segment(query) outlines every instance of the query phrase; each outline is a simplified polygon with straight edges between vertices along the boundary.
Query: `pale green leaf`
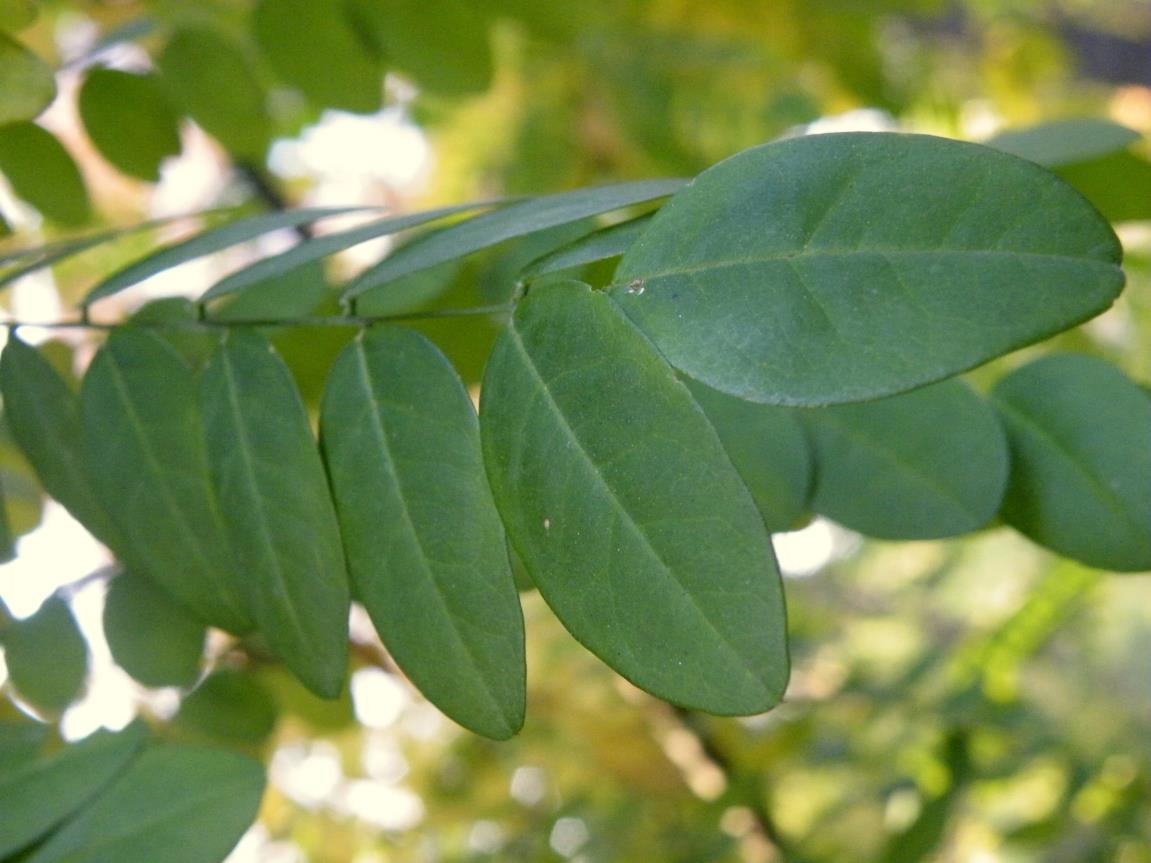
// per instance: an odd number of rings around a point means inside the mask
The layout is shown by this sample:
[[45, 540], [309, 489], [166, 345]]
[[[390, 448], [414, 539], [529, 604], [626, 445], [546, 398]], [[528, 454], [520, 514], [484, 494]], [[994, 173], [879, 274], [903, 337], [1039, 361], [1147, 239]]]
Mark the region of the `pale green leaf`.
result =
[[178, 29], [170, 38], [157, 59], [162, 84], [171, 95], [174, 102], [231, 153], [243, 158], [261, 160], [272, 136], [272, 121], [266, 105], [266, 94], [253, 68], [253, 63], [240, 46], [216, 30], [200, 26]]
[[155, 75], [131, 73], [97, 66], [89, 71], [78, 93], [77, 104], [82, 121], [91, 141], [108, 162], [124, 173], [151, 182], [158, 181], [160, 166], [163, 160], [180, 152], [179, 118]]
[[808, 427], [817, 470], [811, 508], [848, 527], [874, 537], [890, 539], [925, 539], [960, 535], [984, 527], [994, 518], [1002, 500], [1008, 472], [1008, 454], [1004, 432], [993, 408], [964, 382], [954, 379], [881, 400], [795, 412]]
[[87, 457], [87, 469], [100, 500], [116, 524], [122, 546], [116, 550], [130, 569], [153, 580], [204, 622], [235, 632], [245, 632], [252, 624], [241, 586], [247, 579], [228, 552], [220, 510], [212, 493], [196, 383], [192, 370], [169, 344], [148, 332], [126, 328], [114, 332], [91, 363], [81, 390]]
[[683, 186], [683, 181], [664, 179], [619, 184], [556, 194], [527, 200], [471, 219], [406, 245], [378, 264], [368, 269], [349, 284], [343, 298], [349, 299], [402, 276], [496, 245], [506, 240], [585, 219], [592, 216], [651, 201], [672, 194]]
[[0, 126], [0, 170], [18, 195], [47, 217], [63, 225], [73, 226], [84, 223], [91, 215], [88, 194], [78, 168], [70, 154], [52, 134], [34, 123], [13, 123]]
[[218, 863], [226, 857], [257, 814], [264, 787], [263, 767], [255, 759], [233, 752], [189, 745], [157, 744], [147, 749], [88, 806], [35, 850], [26, 863]]
[[684, 379], [685, 384], [719, 436], [724, 448], [754, 499], [768, 530], [773, 532], [795, 530], [806, 515], [813, 476], [812, 459], [803, 428], [794, 413], [787, 409], [745, 401], [710, 388], [690, 379]]
[[237, 292], [274, 278], [308, 263], [318, 261], [328, 256], [367, 241], [423, 225], [450, 215], [481, 207], [486, 204], [467, 204], [390, 217], [351, 229], [320, 236], [300, 243], [285, 252], [262, 259], [226, 277], [214, 285], [201, 297], [201, 302]]
[[195, 682], [199, 675], [206, 634], [205, 627], [149, 579], [131, 572], [122, 572], [112, 580], [106, 593], [103, 612], [103, 631], [114, 661], [135, 680], [148, 687], [189, 686]]
[[1025, 128], [1004, 131], [987, 140], [986, 145], [1051, 168], [1060, 167], [1101, 157], [1125, 149], [1140, 138], [1139, 133], [1115, 122], [1100, 118], [1067, 118], [1043, 123]]
[[647, 227], [652, 216], [647, 215], [596, 231], [537, 259], [524, 268], [520, 275], [523, 280], [534, 279], [547, 274], [577, 268], [593, 263], [621, 256]]
[[47, 833], [92, 799], [126, 767], [137, 753], [147, 737], [146, 725], [137, 721], [118, 733], [98, 731], [83, 740], [51, 753], [22, 761], [0, 771], [0, 857], [4, 857], [27, 846]]
[[606, 297], [576, 283], [556, 283], [530, 291], [494, 349], [485, 375], [481, 406], [481, 431], [488, 476], [509, 536], [540, 593], [575, 637], [636, 685], [677, 704], [720, 714], [747, 714], [767, 710], [780, 700], [789, 675], [783, 597], [769, 536], [752, 499], [703, 413], [657, 352]]
[[210, 361], [201, 378], [209, 457], [229, 537], [243, 572], [256, 622], [271, 647], [310, 689], [326, 697], [337, 696], [346, 674], [349, 589], [337, 520], [317, 446], [290, 371], [264, 338], [252, 332], [231, 332]]
[[378, 111], [382, 104], [384, 68], [379, 59], [370, 52], [341, 0], [261, 0], [254, 9], [252, 20], [253, 35], [269, 64], [279, 77], [299, 90], [318, 107], [328, 107], [363, 113]]
[[418, 688], [450, 717], [472, 730], [497, 739], [509, 738], [522, 726], [525, 700], [524, 638], [522, 617], [509, 563], [504, 532], [485, 477], [475, 410], [456, 372], [432, 343], [414, 331], [381, 326], [356, 339], [337, 360], [324, 392], [321, 426], [325, 458], [338, 508], [353, 584], [390, 654]]
[[9, 679], [20, 697], [41, 711], [56, 713], [67, 707], [83, 690], [88, 668], [87, 646], [66, 600], [54, 594], [48, 598], [34, 614], [27, 618], [13, 622], [0, 633]]
[[89, 291], [82, 303], [86, 305], [119, 292], [159, 273], [191, 260], [217, 252], [280, 229], [297, 227], [328, 217], [370, 208], [310, 208], [264, 214], [236, 220], [204, 231], [186, 240], [161, 248], [108, 277]]
[[41, 113], [55, 98], [56, 90], [54, 73], [49, 65], [18, 42], [0, 32], [0, 124], [31, 120]]
[[611, 296], [677, 369], [713, 387], [751, 400], [790, 405], [819, 405], [881, 397], [944, 378], [1075, 325], [1108, 308], [1124, 284], [1119, 243], [1105, 220], [1073, 188], [1034, 164], [986, 147], [919, 135], [848, 133], [790, 139], [747, 150], [705, 171], [662, 209], [620, 262]]
[[13, 438], [30, 463], [48, 494], [57, 500], [96, 538], [114, 548], [120, 545], [114, 526], [95, 493], [86, 466], [84, 435], [78, 398], [65, 380], [39, 352], [11, 334], [0, 358], [0, 392], [3, 396], [6, 422]]
[[1120, 571], [1151, 571], [1151, 400], [1143, 389], [1106, 361], [1085, 355], [1055, 354], [1037, 360], [1000, 379], [991, 396], [1006, 425], [1013, 463], [1002, 511], [1004, 520], [1033, 540], [1065, 556], [1096, 567]]

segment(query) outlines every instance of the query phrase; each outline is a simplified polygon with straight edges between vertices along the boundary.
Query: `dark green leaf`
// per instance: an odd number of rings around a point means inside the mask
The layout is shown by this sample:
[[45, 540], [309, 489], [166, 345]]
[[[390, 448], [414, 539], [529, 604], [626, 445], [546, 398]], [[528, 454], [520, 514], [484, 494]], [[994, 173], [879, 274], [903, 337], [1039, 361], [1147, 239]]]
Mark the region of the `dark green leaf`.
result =
[[221, 669], [208, 676], [196, 689], [184, 698], [174, 721], [177, 728], [203, 738], [230, 744], [244, 746], [261, 744], [274, 730], [277, 719], [275, 703], [256, 675], [248, 671], [229, 669]]
[[245, 321], [275, 320], [305, 316], [315, 311], [329, 294], [330, 286], [326, 278], [322, 262], [312, 261], [246, 286], [242, 292], [231, 295], [230, 299], [211, 311], [211, 317], [218, 320]]
[[154, 182], [159, 179], [159, 169], [163, 160], [180, 152], [179, 118], [155, 75], [131, 73], [107, 68], [98, 67], [90, 70], [78, 93], [78, 108], [88, 136], [104, 158], [122, 172], [141, 179]]
[[[22, 766], [36, 759], [49, 737], [50, 726], [27, 719], [22, 721], [0, 720], [0, 783]], [[4, 843], [0, 839], [0, 855], [7, 853], [3, 848]]]
[[1119, 152], [1097, 159], [1066, 166], [1058, 170], [1059, 175], [1081, 192], [1112, 222], [1151, 220], [1151, 162], [1130, 152]]
[[257, 625], [271, 646], [310, 689], [326, 697], [336, 697], [345, 679], [349, 592], [339, 530], [324, 471], [306, 413], [287, 367], [263, 337], [251, 332], [231, 332], [203, 372], [202, 389], [209, 456], [230, 539], [245, 576]]
[[40, 114], [53, 100], [56, 94], [55, 77], [52, 69], [41, 58], [0, 31], [0, 124], [30, 120]]
[[67, 603], [57, 595], [53, 595], [30, 617], [12, 622], [1, 634], [10, 681], [22, 698], [38, 709], [50, 713], [62, 711], [81, 693], [87, 673], [88, 657], [86, 644]]
[[643, 216], [592, 233], [535, 260], [522, 271], [521, 278], [525, 280], [533, 279], [546, 274], [582, 267], [588, 264], [621, 256], [647, 227], [651, 220], [651, 216]]
[[38, 475], [45, 490], [62, 505], [99, 540], [113, 547], [120, 545], [113, 524], [95, 494], [85, 464], [84, 436], [78, 399], [65, 380], [40, 353], [13, 334], [9, 338], [0, 360], [0, 392], [3, 396], [6, 421], [13, 437]]
[[284, 252], [258, 261], [226, 277], [211, 287], [200, 299], [204, 301], [236, 292], [277, 277], [310, 262], [315, 262], [335, 253], [367, 241], [422, 225], [450, 215], [483, 206], [483, 204], [466, 204], [429, 211], [390, 217], [351, 229], [314, 238], [301, 243]]
[[380, 263], [368, 269], [348, 285], [343, 296], [348, 299], [400, 277], [495, 245], [506, 240], [620, 209], [635, 204], [647, 202], [672, 194], [683, 186], [683, 181], [666, 179], [626, 183], [568, 192], [532, 199], [481, 215], [402, 247]]
[[1021, 129], [1005, 131], [986, 141], [986, 145], [1051, 168], [1060, 167], [1097, 158], [1125, 149], [1141, 138], [1138, 132], [1114, 122], [1099, 118], [1073, 118], [1052, 121]]
[[612, 296], [674, 366], [706, 384], [741, 397], [775, 404], [818, 405], [877, 398], [941, 379], [1075, 325], [1106, 309], [1122, 289], [1121, 248], [1108, 224], [1077, 192], [1035, 164], [977, 145], [917, 135], [850, 133], [790, 139], [745, 151], [704, 172], [656, 215], [649, 229], [631, 247], [618, 268]]
[[190, 686], [198, 679], [206, 634], [203, 624], [194, 618], [149, 579], [131, 572], [122, 572], [113, 579], [106, 594], [103, 612], [103, 630], [114, 661], [135, 680], [149, 687]]
[[738, 399], [688, 379], [684, 382], [716, 431], [729, 457], [754, 499], [768, 530], [773, 532], [795, 530], [806, 513], [812, 480], [812, 459], [802, 426], [793, 411]]
[[220, 863], [256, 816], [264, 785], [263, 768], [257, 761], [237, 753], [195, 746], [159, 744], [146, 749], [96, 800], [42, 844], [30, 857], [28, 863], [166, 863]]
[[500, 740], [512, 736], [522, 726], [525, 700], [524, 638], [522, 617], [510, 569], [504, 533], [485, 478], [476, 415], [468, 394], [448, 360], [426, 339], [412, 330], [380, 326], [354, 341], [335, 363], [325, 391], [322, 412], [322, 439], [355, 589], [392, 656], [417, 687], [445, 713], [471, 730]]
[[457, 259], [405, 276], [358, 297], [355, 306], [358, 314], [364, 316], [382, 316], [402, 314], [424, 307], [448, 292], [459, 282], [466, 262]]
[[137, 753], [147, 737], [146, 725], [137, 721], [118, 734], [100, 730], [79, 742], [47, 755], [21, 761], [0, 771], [0, 857], [5, 857], [40, 838], [94, 797], [120, 773]]
[[465, 0], [389, 0], [385, 4], [374, 0], [353, 0], [351, 10], [354, 18], [376, 45], [378, 52], [400, 71], [412, 77], [421, 89], [453, 95], [481, 92], [489, 87], [493, 71], [487, 26], [476, 5]]
[[131, 570], [155, 580], [167, 592], [204, 621], [236, 633], [250, 629], [251, 621], [241, 585], [245, 581], [228, 552], [220, 511], [212, 492], [194, 373], [170, 345], [148, 332], [124, 328], [113, 333], [91, 364], [82, 386], [81, 399], [86, 437], [88, 473], [102, 503], [115, 522], [122, 544], [117, 551]]
[[0, 170], [12, 186], [14, 191], [48, 218], [65, 225], [73, 226], [84, 223], [91, 215], [87, 191], [76, 164], [68, 152], [52, 134], [34, 123], [24, 122], [0, 126]]
[[1008, 455], [1004, 432], [994, 410], [964, 382], [953, 379], [904, 394], [874, 401], [797, 412], [807, 425], [815, 457], [816, 477], [811, 508], [850, 528], [875, 537], [891, 539], [925, 539], [960, 535], [986, 526], [998, 511], [1007, 481]]
[[252, 22], [254, 37], [271, 66], [284, 81], [297, 88], [318, 107], [328, 107], [363, 113], [376, 112], [382, 105], [384, 69], [378, 58], [372, 55], [346, 15], [345, 4], [339, 0], [261, 0], [254, 10]]
[[991, 395], [1006, 424], [1013, 464], [1001, 515], [1007, 522], [1038, 543], [1091, 566], [1121, 571], [1151, 570], [1151, 400], [1141, 388], [1108, 362], [1087, 355], [1059, 354], [1041, 358], [1001, 379]]
[[783, 597], [769, 537], [753, 501], [705, 416], [650, 343], [636, 331], [608, 298], [576, 283], [558, 283], [532, 290], [495, 347], [484, 378], [481, 424], [485, 460], [494, 495], [512, 542], [545, 600], [580, 641], [635, 684], [675, 703], [720, 714], [745, 714], [767, 710], [781, 699], [788, 673]]
[[83, 305], [89, 305], [100, 299], [113, 295], [150, 277], [185, 262], [220, 251], [279, 229], [296, 227], [327, 217], [360, 210], [366, 208], [311, 208], [265, 214], [235, 220], [226, 224], [206, 230], [184, 241], [161, 248], [108, 277], [92, 289], [84, 298]]
[[15, 537], [8, 515], [7, 497], [2, 483], [0, 483], [0, 563], [7, 563], [16, 557]]
[[266, 94], [255, 74], [251, 61], [239, 45], [215, 30], [204, 27], [190, 27], [175, 31], [157, 59], [162, 82], [176, 104], [235, 156], [260, 161], [272, 137], [272, 122], [266, 106]]
[[139, 325], [167, 343], [194, 369], [201, 368], [218, 344], [219, 332], [206, 327], [194, 327], [189, 325], [199, 319], [200, 315], [194, 303], [185, 297], [162, 297], [147, 302], [136, 310], [129, 319], [130, 323]]

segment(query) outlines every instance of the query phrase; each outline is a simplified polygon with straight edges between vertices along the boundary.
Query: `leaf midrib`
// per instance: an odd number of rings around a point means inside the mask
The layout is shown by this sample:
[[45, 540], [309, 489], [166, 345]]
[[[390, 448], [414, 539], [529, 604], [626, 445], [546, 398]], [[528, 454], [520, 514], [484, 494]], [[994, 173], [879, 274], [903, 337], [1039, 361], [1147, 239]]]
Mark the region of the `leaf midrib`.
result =
[[736, 658], [738, 667], [752, 680], [759, 691], [769, 694], [769, 687], [758, 676], [740, 651], [714, 623], [701, 607], [695, 597], [676, 576], [673, 568], [668, 565], [638, 522], [636, 522], [619, 498], [609, 482], [600, 472], [581, 441], [572, 428], [526, 348], [521, 335], [513, 324], [508, 330], [513, 343], [522, 357], [526, 366], [539, 385], [553, 414], [588, 466], [607, 494], [620, 519], [641, 541], [643, 546], [686, 597], [698, 615], [716, 637], [719, 643]]

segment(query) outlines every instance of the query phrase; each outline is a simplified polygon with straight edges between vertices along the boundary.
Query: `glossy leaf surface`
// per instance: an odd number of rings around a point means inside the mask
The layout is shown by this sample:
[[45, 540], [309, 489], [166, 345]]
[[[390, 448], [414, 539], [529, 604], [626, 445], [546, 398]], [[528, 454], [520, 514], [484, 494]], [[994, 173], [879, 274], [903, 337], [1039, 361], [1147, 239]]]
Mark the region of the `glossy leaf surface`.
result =
[[264, 338], [252, 332], [232, 332], [209, 362], [202, 375], [202, 393], [209, 458], [227, 533], [248, 587], [248, 599], [258, 626], [270, 645], [309, 688], [328, 698], [337, 695], [345, 678], [349, 591], [339, 530], [320, 456], [304, 408], [288, 369]]
[[36, 472], [45, 490], [63, 506], [96, 537], [106, 544], [117, 548], [119, 542], [111, 521], [96, 495], [87, 471], [83, 428], [78, 397], [64, 379], [40, 353], [13, 334], [9, 338], [0, 360], [0, 392], [3, 396], [6, 420], [14, 439]]
[[991, 396], [1007, 427], [1013, 465], [1002, 511], [1004, 520], [1036, 542], [1092, 566], [1121, 571], [1151, 570], [1151, 397], [1107, 361], [1085, 355], [1059, 354], [1044, 357], [1011, 373], [997, 384]]
[[737, 396], [775, 404], [818, 405], [876, 398], [939, 380], [1084, 321], [1107, 308], [1123, 287], [1120, 246], [1108, 224], [1077, 192], [1038, 166], [987, 147], [925, 136], [851, 132], [791, 139], [744, 151], [704, 172], [662, 209], [620, 262], [612, 295], [629, 317], [655, 342], [671, 364], [704, 383]]
[[355, 589], [393, 658], [428, 698], [461, 725], [498, 740], [512, 736], [522, 725], [525, 702], [525, 671], [523, 623], [508, 558], [504, 532], [486, 480], [474, 407], [456, 372], [432, 343], [412, 330], [381, 326], [356, 339], [337, 360], [325, 390], [322, 412], [322, 438]]
[[148, 579], [130, 572], [122, 572], [112, 580], [106, 593], [103, 614], [103, 631], [114, 661], [135, 680], [148, 687], [190, 686], [199, 676], [206, 635], [205, 626]]
[[98, 731], [83, 740], [52, 753], [28, 759], [0, 770], [0, 857], [4, 857], [34, 842], [67, 818], [109, 784], [127, 765], [140, 749], [147, 737], [146, 726], [137, 721], [118, 733]]
[[27, 863], [157, 863], [216, 863], [225, 858], [257, 813], [264, 786], [263, 766], [249, 757], [229, 751], [172, 744], [157, 744], [146, 749], [99, 797], [34, 851]]
[[866, 535], [889, 539], [925, 539], [959, 535], [984, 527], [995, 515], [1002, 500], [1008, 472], [1007, 442], [995, 411], [965, 383], [954, 379], [881, 400], [796, 412], [808, 427], [816, 464], [816, 478], [812, 500], [812, 509]]
[[666, 179], [633, 182], [567, 192], [528, 200], [479, 216], [406, 245], [380, 263], [368, 269], [349, 284], [344, 294], [346, 300], [399, 277], [493, 246], [506, 240], [581, 220], [635, 204], [651, 201], [672, 194], [683, 186], [683, 181]]
[[94, 359], [83, 382], [81, 397], [86, 434], [87, 468], [100, 500], [111, 516], [122, 541], [118, 551], [129, 568], [152, 579], [204, 622], [238, 633], [249, 629], [251, 620], [241, 588], [242, 579], [227, 548], [220, 510], [213, 497], [194, 373], [170, 345], [147, 332], [123, 328], [112, 335]]
[[70, 608], [65, 600], [54, 594], [47, 599], [35, 613], [25, 619], [12, 622], [2, 633], [5, 661], [11, 683], [22, 698], [40, 710], [52, 713], [62, 711], [79, 695], [84, 686], [88, 668], [87, 646]]
[[802, 425], [793, 412], [787, 409], [741, 400], [686, 378], [685, 384], [719, 436], [724, 448], [754, 499], [768, 530], [772, 532], [794, 530], [806, 513], [813, 476], [812, 456]]
[[788, 677], [783, 596], [768, 534], [753, 501], [706, 418], [660, 356], [608, 298], [576, 283], [561, 283], [534, 289], [519, 306], [513, 323], [498, 340], [485, 376], [480, 419], [485, 459], [495, 498], [512, 541], [540, 592], [567, 627], [585, 645], [636, 685], [675, 703], [720, 714], [763, 712], [779, 701]]
[[0, 126], [0, 171], [12, 186], [14, 191], [48, 218], [63, 225], [72, 226], [83, 224], [90, 216], [90, 204], [86, 188], [75, 161], [53, 134], [34, 123], [14, 123]]
[[[137, 178], [153, 182], [159, 180], [159, 168], [164, 159], [180, 153], [179, 118], [155, 75], [131, 73], [107, 68], [93, 68], [88, 73], [78, 93], [78, 109], [89, 137], [106, 160], [122, 172]], [[123, 110], [126, 105], [132, 105], [131, 111]]]

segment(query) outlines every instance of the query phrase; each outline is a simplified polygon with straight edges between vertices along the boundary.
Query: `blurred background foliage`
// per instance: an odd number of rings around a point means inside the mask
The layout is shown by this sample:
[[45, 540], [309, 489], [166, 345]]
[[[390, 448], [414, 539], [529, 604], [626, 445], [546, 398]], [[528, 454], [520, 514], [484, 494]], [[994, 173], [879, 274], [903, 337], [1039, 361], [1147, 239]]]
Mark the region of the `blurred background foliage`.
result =
[[[185, 213], [346, 204], [413, 209], [508, 194], [538, 194], [620, 179], [692, 175], [736, 151], [800, 129], [896, 128], [982, 141], [1005, 130], [1065, 117], [1108, 117], [1142, 136], [1123, 153], [1056, 167], [1116, 221], [1126, 248], [1130, 287], [1114, 311], [1057, 341], [1110, 358], [1139, 381], [1151, 381], [1151, 2], [1143, 0], [598, 0], [561, 4], [508, 0], [106, 0], [99, 2], [0, 0], [0, 230], [0, 255], [76, 234], [160, 222], [20, 280], [20, 260], [6, 259], [0, 278], [15, 281], [5, 311], [27, 321], [60, 318], [99, 276], [218, 217]], [[720, 719], [678, 711], [623, 684], [570, 639], [531, 590], [523, 592], [529, 635], [529, 715], [521, 736], [497, 745], [455, 728], [398, 678], [367, 627], [357, 627], [352, 693], [333, 704], [313, 699], [254, 645], [208, 639], [208, 675], [191, 691], [138, 685], [108, 661], [90, 610], [101, 605], [104, 585], [81, 572], [53, 572], [36, 602], [61, 583], [89, 642], [88, 681], [54, 678], [36, 715], [54, 721], [82, 685], [87, 695], [61, 715], [66, 737], [143, 713], [167, 736], [220, 742], [266, 756], [272, 780], [259, 823], [236, 850], [234, 860], [382, 863], [386, 861], [857, 861], [1151, 861], [1151, 586], [1146, 575], [1098, 574], [1039, 550], [1014, 533], [993, 528], [961, 541], [882, 544], [821, 522], [779, 542], [787, 580], [794, 672], [786, 704], [764, 717]], [[572, 238], [570, 229], [537, 234], [412, 279], [386, 296], [364, 296], [360, 310], [385, 313], [497, 303], [511, 296], [519, 267]], [[387, 249], [377, 242], [212, 310], [227, 316], [301, 315], [334, 306], [325, 281], [347, 277]], [[228, 270], [292, 242], [292, 233], [177, 269], [93, 310], [114, 320], [153, 299], [142, 315], [186, 317], [188, 304], [154, 297], [196, 293]], [[495, 316], [419, 322], [474, 385], [501, 320]], [[276, 341], [313, 405], [344, 332], [290, 327]], [[0, 473], [9, 499], [8, 530], [27, 535], [40, 520], [39, 494], [14, 448], [0, 436]], [[91, 335], [67, 335], [50, 345], [53, 362], [71, 370], [91, 356]], [[155, 643], [111, 646], [120, 666], [147, 680]], [[42, 636], [55, 644], [75, 627], [59, 604], [46, 606]], [[979, 387], [1051, 343], [1009, 357], [970, 376]], [[18, 618], [15, 582], [50, 576], [23, 571], [0, 582]], [[200, 673], [185, 655], [168, 658], [185, 678]], [[3, 718], [33, 709], [18, 698], [0, 706]], [[191, 334], [181, 347], [192, 358], [204, 351]]]

